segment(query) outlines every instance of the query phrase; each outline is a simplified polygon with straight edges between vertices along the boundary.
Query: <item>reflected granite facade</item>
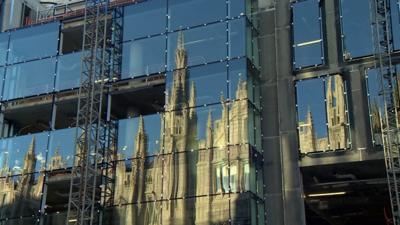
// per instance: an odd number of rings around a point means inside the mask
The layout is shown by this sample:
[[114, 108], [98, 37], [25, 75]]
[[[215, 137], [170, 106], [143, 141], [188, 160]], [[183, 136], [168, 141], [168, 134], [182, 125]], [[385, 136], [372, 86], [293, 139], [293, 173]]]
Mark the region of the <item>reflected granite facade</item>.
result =
[[[227, 93], [220, 93], [220, 102], [203, 108], [197, 105], [196, 80], [190, 81], [190, 71], [187, 63], [188, 53], [185, 47], [183, 31], [179, 35], [175, 56], [176, 69], [172, 73], [172, 82], [170, 90], [166, 89], [164, 110], [160, 114], [160, 135], [156, 135], [159, 149], [150, 149], [148, 129], [150, 125], [146, 124], [145, 116], [138, 116], [137, 127], [127, 127], [135, 131], [133, 136], [128, 137], [128, 141], [134, 142], [131, 149], [118, 149], [118, 155], [114, 162], [116, 168], [113, 206], [108, 207], [104, 216], [104, 224], [114, 225], [141, 224], [151, 225], [160, 224], [182, 225], [191, 224], [207, 225], [218, 224], [262, 224], [261, 219], [257, 219], [257, 215], [262, 214], [264, 210], [261, 202], [263, 180], [260, 168], [261, 158], [256, 159], [257, 151], [250, 140], [254, 138], [254, 128], [250, 129], [254, 119], [253, 114], [258, 110], [249, 99], [249, 84], [254, 89], [251, 79], [245, 80], [245, 75], [236, 78], [233, 99], [226, 99]], [[45, 161], [39, 160], [40, 156], [35, 150], [35, 134], [26, 136], [32, 140], [27, 149], [21, 172], [9, 168], [8, 163], [7, 152], [3, 152], [4, 156], [0, 179], [4, 200], [1, 206], [7, 219], [34, 215], [40, 208], [42, 188], [47, 185], [47, 195], [51, 196], [46, 200], [45, 208], [52, 213], [46, 216], [44, 224], [65, 225], [65, 204], [67, 193], [64, 189], [70, 178], [69, 173], [71, 166], [78, 164], [73, 159], [73, 128], [49, 132], [49, 152]], [[205, 121], [198, 118], [198, 113], [206, 110], [208, 116]], [[18, 210], [21, 202], [28, 205], [26, 213]], [[244, 65], [243, 71], [247, 71], [246, 63], [235, 65]], [[21, 219], [18, 224], [28, 224]]]
[[327, 77], [326, 82], [325, 104], [326, 106], [326, 122], [327, 135], [322, 137], [317, 135], [313, 118], [313, 114], [310, 106], [307, 106], [307, 113], [304, 121], [299, 121], [299, 131], [300, 151], [303, 153], [333, 149], [344, 149], [348, 148], [349, 131], [348, 130], [348, 119], [346, 107], [345, 92], [345, 88], [344, 83], [340, 75], [336, 75]]

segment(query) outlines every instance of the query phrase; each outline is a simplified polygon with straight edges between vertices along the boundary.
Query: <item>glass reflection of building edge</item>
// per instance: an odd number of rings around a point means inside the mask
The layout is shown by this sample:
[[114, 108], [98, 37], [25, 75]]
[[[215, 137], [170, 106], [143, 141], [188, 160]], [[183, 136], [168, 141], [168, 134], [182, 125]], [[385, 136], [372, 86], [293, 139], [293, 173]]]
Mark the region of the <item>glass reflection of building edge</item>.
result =
[[326, 107], [327, 131], [328, 135], [324, 137], [318, 137], [313, 119], [313, 114], [311, 109], [308, 105], [308, 107], [304, 121], [299, 121], [299, 133], [300, 151], [303, 153], [333, 149], [346, 149], [348, 146], [349, 131], [348, 130], [348, 119], [346, 109], [345, 90], [343, 81], [341, 75], [327, 76], [326, 93]]
[[[166, 104], [161, 123], [161, 139], [163, 156], [157, 157], [147, 157], [148, 138], [143, 117], [139, 118], [138, 130], [135, 136], [135, 142], [133, 159], [128, 166], [125, 161], [118, 161], [116, 168], [116, 179], [114, 199], [114, 207], [110, 212], [111, 224], [215, 224], [225, 224], [232, 219], [244, 224], [250, 223], [249, 208], [238, 208], [239, 201], [248, 199], [243, 194], [228, 194], [231, 192], [242, 193], [250, 189], [249, 147], [248, 142], [248, 120], [249, 104], [247, 98], [247, 83], [243, 80], [239, 81], [236, 92], [236, 100], [228, 104], [221, 94], [221, 118], [215, 120], [209, 110], [205, 133], [205, 139], [198, 139], [198, 120], [196, 110], [196, 92], [195, 83], [191, 82], [189, 87], [187, 67], [187, 53], [184, 47], [183, 33], [180, 31], [175, 56], [176, 66], [170, 91], [166, 91]], [[4, 178], [0, 180], [0, 214], [5, 218], [18, 218], [22, 216], [20, 208], [24, 205], [28, 212], [38, 211], [44, 179], [44, 167], [35, 179], [34, 173], [37, 161], [35, 153], [35, 140], [34, 135], [24, 159], [24, 167], [21, 175], [17, 180], [10, 177], [12, 173], [6, 159], [1, 174]], [[52, 176], [62, 180], [63, 175], [69, 180], [67, 173], [59, 172], [67, 167], [67, 163], [60, 153], [60, 148], [56, 147], [54, 153], [49, 157], [46, 168], [51, 174], [48, 179], [52, 180]], [[63, 220], [48, 220], [52, 224], [65, 224]], [[187, 200], [186, 196], [202, 196]]]

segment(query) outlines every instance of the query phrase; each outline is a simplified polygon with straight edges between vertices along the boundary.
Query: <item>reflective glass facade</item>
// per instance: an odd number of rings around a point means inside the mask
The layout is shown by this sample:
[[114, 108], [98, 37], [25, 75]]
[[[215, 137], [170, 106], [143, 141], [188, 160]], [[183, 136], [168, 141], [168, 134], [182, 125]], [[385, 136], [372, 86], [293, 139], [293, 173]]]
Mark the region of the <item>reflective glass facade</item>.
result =
[[[114, 87], [106, 96], [112, 104], [104, 111], [117, 126], [118, 133], [115, 145], [116, 156], [110, 163], [115, 164], [115, 185], [112, 204], [106, 207], [102, 224], [223, 224], [227, 223], [244, 224], [264, 224], [264, 216], [261, 136], [258, 35], [257, 22], [252, 16], [255, 5], [250, 1], [211, 1], [207, 0], [167, 1], [152, 0], [124, 7], [122, 48], [121, 73], [118, 78], [108, 83]], [[51, 225], [65, 224], [69, 189], [71, 168], [78, 163], [73, 156], [80, 153], [75, 148], [77, 130], [74, 123], [77, 109], [77, 91], [80, 82], [81, 52], [77, 51], [66, 54], [59, 53], [58, 49], [67, 43], [66, 24], [56, 22], [0, 33], [0, 55], [0, 74], [4, 79], [2, 95], [4, 115], [0, 143], [1, 193], [5, 200], [0, 203], [0, 220], [16, 221], [20, 224], [31, 224], [31, 219]], [[23, 210], [17, 210], [22, 204], [26, 205]], [[58, 37], [63, 32], [63, 38]]]

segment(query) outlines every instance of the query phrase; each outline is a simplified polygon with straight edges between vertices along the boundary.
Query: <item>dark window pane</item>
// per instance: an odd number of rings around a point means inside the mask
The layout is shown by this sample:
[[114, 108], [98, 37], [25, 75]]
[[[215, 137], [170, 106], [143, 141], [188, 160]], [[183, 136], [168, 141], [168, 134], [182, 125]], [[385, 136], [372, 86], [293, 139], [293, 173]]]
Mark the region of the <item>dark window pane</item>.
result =
[[[216, 63], [207, 65], [195, 67], [188, 69], [182, 69], [167, 73], [167, 90], [169, 102], [167, 104], [178, 106], [182, 104], [189, 104], [188, 107], [194, 107], [196, 106], [220, 102], [222, 95], [226, 100], [227, 96], [227, 67], [226, 63]], [[186, 100], [185, 102], [175, 102], [179, 100], [177, 99]]]
[[[176, 68], [183, 68], [186, 66], [190, 66], [208, 63], [209, 62], [219, 61], [225, 59], [227, 56], [227, 48], [226, 41], [227, 43], [226, 23], [219, 23], [211, 25], [173, 33], [168, 35], [168, 69], [172, 70]], [[178, 45], [179, 43], [183, 43], [182, 45]], [[186, 58], [186, 60], [182, 60]]]
[[322, 55], [323, 57], [322, 48], [321, 28], [320, 23], [320, 9], [318, 0], [307, 0], [293, 4], [293, 33], [294, 49], [295, 53], [294, 62], [295, 68], [298, 68], [322, 64]]
[[57, 69], [56, 84], [55, 90], [57, 91], [74, 88], [79, 87], [80, 82], [81, 66], [81, 56], [82, 56], [81, 52], [76, 52], [78, 53], [73, 53], [65, 55], [59, 56], [58, 59]]
[[46, 159], [46, 153], [48, 137], [48, 132], [44, 132], [40, 133], [37, 133], [33, 135], [27, 135], [4, 139], [0, 141], [0, 154], [2, 167], [1, 176], [7, 175], [11, 175], [24, 174], [38, 172], [45, 167]]
[[51, 23], [49, 24], [43, 25], [22, 29], [11, 32], [10, 43], [10, 53], [8, 59], [9, 64], [13, 63], [50, 56], [54, 56], [58, 53], [59, 23]]
[[[118, 125], [118, 159], [122, 159], [137, 158], [143, 157], [142, 152], [146, 156], [154, 155], [162, 151], [161, 137], [160, 134], [162, 130], [161, 125], [162, 125], [161, 118], [161, 114], [154, 114], [141, 117], [135, 117], [135, 118], [119, 120]], [[143, 152], [141, 148], [142, 148], [146, 151]], [[145, 142], [145, 145], [140, 145]]]
[[165, 55], [166, 43], [165, 36], [158, 36], [152, 38], [137, 40], [138, 41], [128, 42], [123, 44], [123, 49], [122, 74], [121, 78], [126, 78], [152, 74], [165, 71], [165, 66], [166, 64], [165, 59]]
[[10, 99], [29, 96], [34, 95], [47, 93], [53, 91], [54, 82], [54, 78], [56, 59], [54, 58], [47, 59], [18, 64], [6, 68], [6, 80], [4, 94], [4, 99], [8, 100]]
[[168, 1], [162, 0], [152, 0], [150, 1], [146, 1], [139, 4], [135, 4], [130, 6], [125, 7], [124, 16], [124, 22], [123, 37], [124, 41], [161, 33], [166, 32], [166, 22], [167, 15], [166, 2]]
[[6, 64], [6, 60], [8, 49], [9, 33], [0, 33], [0, 66]]
[[342, 25], [343, 39], [344, 48], [343, 52], [345, 59], [355, 58], [363, 56], [372, 54], [373, 50], [372, 35], [371, 23], [370, 14], [370, 1], [362, 0], [341, 0]]
[[328, 149], [328, 138], [326, 122], [326, 109], [325, 104], [324, 81], [323, 79], [311, 79], [303, 81], [297, 83], [297, 100], [299, 138], [301, 152], [304, 153]]
[[169, 14], [170, 18], [169, 23], [169, 30], [172, 31], [203, 24], [206, 23], [213, 22], [226, 19], [226, 15], [227, 9], [226, 1], [218, 0], [219, 1], [213, 0], [169, 0]]

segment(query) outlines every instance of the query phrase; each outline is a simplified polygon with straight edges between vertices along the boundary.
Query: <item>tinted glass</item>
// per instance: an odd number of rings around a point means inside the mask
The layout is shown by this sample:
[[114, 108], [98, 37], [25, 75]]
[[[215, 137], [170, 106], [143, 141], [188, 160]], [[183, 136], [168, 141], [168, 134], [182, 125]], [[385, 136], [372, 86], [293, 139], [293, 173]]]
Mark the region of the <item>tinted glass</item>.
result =
[[294, 59], [294, 64], [295, 68], [298, 68], [322, 64], [322, 55], [323, 57], [322, 48], [321, 28], [320, 21], [320, 8], [318, 0], [309, 0], [298, 2], [292, 5], [293, 19], [293, 32], [294, 50], [295, 54]]
[[79, 87], [80, 82], [81, 68], [81, 54], [82, 53], [78, 52], [77, 53], [73, 53], [65, 55], [59, 56], [58, 59], [57, 69], [56, 84], [55, 90], [57, 91]]
[[[226, 99], [228, 95], [227, 86], [227, 67], [226, 63], [215, 63], [207, 65], [195, 67], [188, 69], [182, 69], [167, 73], [167, 90], [169, 102], [167, 104], [173, 105], [175, 100], [174, 97], [180, 94], [182, 99], [186, 99], [190, 102], [188, 107], [192, 107], [214, 103], [219, 103], [222, 97]], [[179, 84], [182, 76], [184, 78], [189, 86]], [[176, 102], [177, 104], [181, 103]]]
[[166, 31], [167, 20], [167, 15], [166, 2], [168, 1], [162, 0], [152, 0], [150, 1], [146, 1], [139, 4], [135, 4], [130, 6], [125, 7], [124, 15], [124, 19], [123, 40], [130, 40], [134, 39], [162, 33]]
[[247, 31], [248, 29], [246, 26], [246, 19], [242, 18], [238, 19], [229, 21], [229, 57], [232, 58], [238, 57], [245, 56], [247, 52], [246, 49], [246, 41], [246, 37], [248, 33]]
[[126, 78], [152, 74], [160, 72], [165, 71], [166, 67], [165, 57], [166, 43], [165, 36], [158, 36], [151, 38], [145, 39], [141, 39], [136, 41], [124, 43], [123, 45], [122, 70], [122, 74], [121, 78]]
[[18, 64], [8, 67], [6, 71], [6, 80], [4, 94], [4, 99], [8, 100], [10, 99], [29, 96], [34, 95], [47, 93], [53, 91], [54, 83], [54, 78], [56, 59], [54, 58], [49, 58], [47, 59]]
[[6, 64], [6, 60], [8, 49], [8, 47], [9, 33], [0, 33], [0, 66]]
[[[227, 43], [226, 23], [219, 23], [211, 25], [173, 33], [168, 35], [168, 69], [171, 70], [188, 66], [203, 64], [210, 62], [219, 61], [225, 59], [227, 56], [227, 48], [226, 41]], [[186, 56], [187, 61], [182, 61], [182, 65], [177, 65], [177, 59], [183, 59]], [[183, 44], [179, 46], [178, 42]]]
[[8, 177], [6, 178], [0, 178], [1, 189], [0, 190], [0, 195], [2, 196], [2, 200], [0, 203], [0, 219], [6, 219], [5, 221], [1, 221], [2, 224], [12, 225], [17, 224], [26, 225], [31, 224], [35, 224], [37, 219], [32, 219], [37, 213], [39, 209], [42, 195], [42, 191], [43, 183], [44, 179], [43, 174], [27, 174], [25, 175]]
[[363, 0], [341, 0], [342, 26], [344, 50], [344, 55], [345, 59], [355, 58], [371, 54], [373, 51], [372, 33], [371, 29], [370, 8], [370, 2]]
[[[162, 177], [163, 162], [164, 156], [153, 156], [151, 157], [141, 158], [123, 161], [118, 161], [117, 164], [115, 196], [115, 205], [123, 204], [138, 203], [142, 202], [143, 203], [161, 199], [163, 195], [161, 195], [163, 176]], [[148, 191], [153, 194], [149, 195], [145, 195]]]
[[390, 0], [391, 8], [392, 29], [394, 44], [393, 42], [395, 51], [400, 49], [400, 11], [399, 4], [397, 0]]
[[169, 0], [169, 11], [168, 13], [170, 17], [169, 22], [169, 30], [172, 31], [179, 30], [185, 28], [203, 24], [217, 21], [226, 19], [227, 13], [227, 6], [226, 1], [204, 0]]
[[10, 43], [10, 51], [8, 59], [8, 63], [14, 63], [29, 60], [41, 58], [49, 56], [55, 56], [58, 51], [59, 23], [50, 23], [44, 25], [36, 26], [22, 29], [11, 32]]
[[325, 89], [326, 91], [326, 99], [327, 123], [329, 139], [329, 149], [337, 150], [338, 149], [347, 149], [349, 146], [349, 130], [348, 117], [347, 104], [346, 87], [345, 83], [339, 75], [329, 76], [326, 79]]
[[[161, 116], [162, 115], [158, 114], [143, 116], [143, 123], [140, 122], [141, 118], [137, 117], [129, 119], [119, 120], [118, 125], [118, 159], [138, 158], [143, 156], [139, 154], [143, 153], [147, 156], [154, 155], [162, 151], [161, 137], [160, 136], [162, 130], [161, 125]], [[141, 141], [145, 141], [143, 140], [147, 141], [144, 147], [145, 151], [139, 151], [141, 146]], [[139, 135], [145, 134], [147, 139], [144, 139]]]
[[76, 128], [68, 128], [66, 129], [56, 130], [50, 132], [50, 136], [49, 149], [48, 157], [46, 166], [46, 170], [51, 170], [49, 171], [63, 169], [73, 166], [74, 162], [75, 146]]
[[48, 132], [43, 132], [41, 133], [37, 133], [33, 135], [27, 135], [4, 139], [0, 141], [0, 154], [1, 160], [2, 176], [9, 175], [32, 173], [40, 171], [45, 166], [46, 160], [46, 153], [48, 137]]
[[384, 118], [385, 112], [384, 103], [381, 86], [382, 82], [381, 78], [378, 73], [376, 69], [370, 69], [366, 71], [367, 79], [367, 85], [369, 100], [369, 111], [371, 127], [373, 142], [376, 145], [383, 145], [382, 138], [382, 121]]
[[[217, 105], [209, 105], [211, 106], [193, 108], [182, 110], [170, 111], [164, 112], [164, 153], [179, 152], [216, 147], [223, 147], [227, 146], [229, 136], [227, 128], [229, 123], [228, 112], [228, 106], [219, 104]], [[178, 145], [172, 144], [176, 142], [181, 142], [186, 138], [186, 142]], [[222, 115], [223, 109], [225, 114]], [[210, 129], [213, 130], [210, 134]]]
[[325, 98], [324, 83], [324, 79], [311, 79], [296, 83], [297, 91], [297, 96], [298, 124], [300, 147], [300, 151], [304, 153], [328, 149], [328, 137], [326, 123], [326, 115]]

